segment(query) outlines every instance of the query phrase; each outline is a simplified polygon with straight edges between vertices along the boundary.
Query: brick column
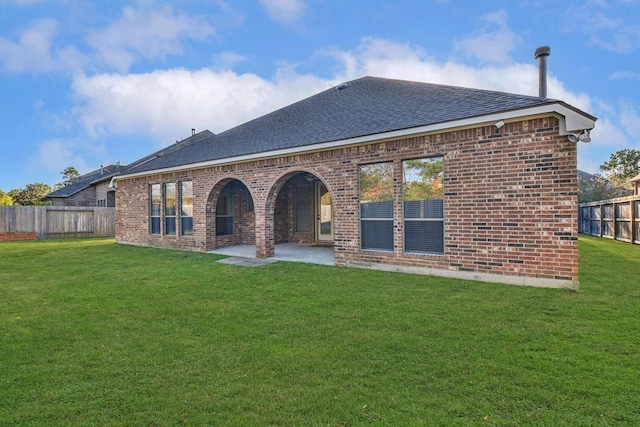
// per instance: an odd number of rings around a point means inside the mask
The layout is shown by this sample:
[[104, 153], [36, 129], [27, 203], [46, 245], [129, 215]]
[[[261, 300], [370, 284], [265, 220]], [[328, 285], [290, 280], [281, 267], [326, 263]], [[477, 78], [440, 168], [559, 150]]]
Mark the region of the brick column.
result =
[[255, 232], [256, 254], [257, 258], [267, 258], [275, 255], [274, 232], [274, 217], [272, 209], [266, 209], [262, 207], [255, 206]]

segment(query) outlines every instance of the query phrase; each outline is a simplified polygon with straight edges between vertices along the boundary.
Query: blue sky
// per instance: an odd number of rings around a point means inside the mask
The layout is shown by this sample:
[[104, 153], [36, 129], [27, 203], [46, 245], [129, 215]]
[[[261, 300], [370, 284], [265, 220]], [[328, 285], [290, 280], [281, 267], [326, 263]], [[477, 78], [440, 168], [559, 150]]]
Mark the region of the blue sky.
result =
[[640, 147], [640, 5], [638, 0], [485, 0], [248, 0], [114, 1], [66, 0], [0, 0], [0, 189], [10, 191], [38, 181], [52, 186], [62, 180], [61, 172], [69, 165], [84, 173], [109, 164], [126, 164], [190, 135], [192, 129], [219, 132], [348, 80], [368, 75], [497, 90], [532, 95], [538, 94], [537, 64], [532, 53], [540, 45], [550, 45], [548, 97], [561, 99], [599, 118], [590, 143], [579, 145], [579, 168], [591, 173], [616, 150]]

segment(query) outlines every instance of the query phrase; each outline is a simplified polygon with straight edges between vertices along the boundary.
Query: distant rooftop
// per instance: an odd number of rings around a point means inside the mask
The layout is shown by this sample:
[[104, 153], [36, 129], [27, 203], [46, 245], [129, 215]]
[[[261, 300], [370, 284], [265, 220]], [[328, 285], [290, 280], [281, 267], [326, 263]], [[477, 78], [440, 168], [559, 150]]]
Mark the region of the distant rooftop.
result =
[[59, 189], [48, 194], [45, 198], [62, 198], [69, 197], [93, 185], [110, 179], [126, 168], [126, 166], [116, 165], [109, 165], [80, 176], [74, 179]]

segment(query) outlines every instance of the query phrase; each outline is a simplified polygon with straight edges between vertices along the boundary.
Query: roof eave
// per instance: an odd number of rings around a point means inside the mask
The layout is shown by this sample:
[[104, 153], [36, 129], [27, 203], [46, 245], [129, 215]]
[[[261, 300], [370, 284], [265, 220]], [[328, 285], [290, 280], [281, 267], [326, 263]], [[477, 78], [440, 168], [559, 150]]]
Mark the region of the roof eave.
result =
[[500, 121], [509, 122], [552, 115], [556, 116], [560, 121], [560, 135], [566, 135], [594, 128], [597, 118], [572, 107], [561, 101], [554, 101], [549, 103], [537, 106], [511, 110], [422, 126], [374, 134], [283, 149], [268, 151], [170, 167], [118, 175], [112, 178], [109, 186], [115, 188], [118, 180], [189, 170], [200, 169], [215, 166], [240, 163], [244, 162], [309, 152], [313, 152], [402, 138], [416, 135], [474, 127], [495, 123]]

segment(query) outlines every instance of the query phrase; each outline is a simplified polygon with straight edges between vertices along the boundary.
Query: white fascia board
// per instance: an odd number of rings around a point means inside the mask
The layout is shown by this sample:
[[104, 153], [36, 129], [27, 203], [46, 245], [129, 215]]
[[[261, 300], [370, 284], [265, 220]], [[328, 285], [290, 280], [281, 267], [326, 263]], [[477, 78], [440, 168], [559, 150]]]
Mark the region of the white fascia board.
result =
[[532, 118], [553, 115], [560, 120], [560, 134], [565, 135], [587, 129], [591, 130], [595, 125], [595, 121], [559, 103], [554, 103], [523, 109], [503, 112], [411, 128], [334, 141], [238, 156], [153, 170], [115, 176], [110, 183], [110, 187], [117, 187], [117, 180], [160, 174], [191, 170], [223, 165], [234, 164], [283, 156], [314, 152], [403, 138], [418, 135], [487, 125], [495, 123], [501, 120], [506, 122], [524, 120]]

